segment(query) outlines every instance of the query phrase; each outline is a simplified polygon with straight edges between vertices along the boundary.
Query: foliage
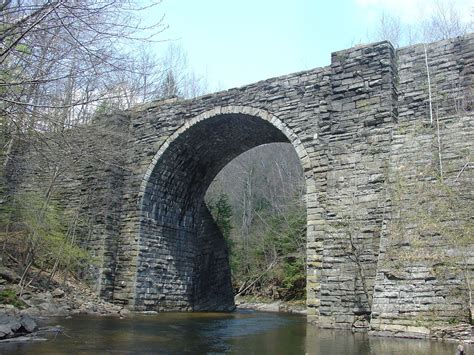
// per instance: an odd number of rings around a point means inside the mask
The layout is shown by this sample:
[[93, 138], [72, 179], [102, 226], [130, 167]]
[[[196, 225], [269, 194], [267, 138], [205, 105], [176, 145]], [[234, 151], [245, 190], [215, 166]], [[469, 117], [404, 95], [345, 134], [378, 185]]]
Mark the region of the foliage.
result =
[[17, 295], [15, 291], [10, 289], [5, 289], [1, 291], [0, 292], [0, 304], [7, 305], [12, 305], [20, 309], [25, 308], [25, 303], [20, 300]]
[[166, 99], [175, 97], [179, 96], [179, 90], [178, 85], [175, 79], [175, 76], [172, 70], [168, 70], [162, 83], [160, 90], [160, 96]]
[[305, 291], [306, 209], [303, 197], [305, 186], [300, 162], [291, 144], [268, 144], [252, 149], [233, 160], [220, 172], [207, 192], [206, 199], [213, 216], [224, 233], [230, 246], [230, 263], [235, 291], [241, 296], [251, 296], [286, 300], [304, 298]]
[[299, 257], [292, 260], [288, 259], [283, 263], [283, 275], [281, 283], [281, 288], [284, 292], [287, 297], [291, 296], [292, 298], [301, 299], [305, 297], [305, 287], [306, 283], [305, 272], [304, 273], [305, 268], [304, 257]]
[[229, 198], [226, 193], [221, 193], [216, 199], [212, 199], [207, 202], [208, 207], [216, 223], [223, 235], [225, 239], [229, 242], [230, 234], [233, 227], [231, 219], [232, 219], [232, 208], [229, 202]]
[[[191, 78], [189, 67], [180, 48], [170, 47], [165, 58], [158, 58], [151, 51], [150, 42], [157, 42], [159, 35], [166, 27], [159, 16], [144, 22], [150, 11], [160, 6], [161, 1], [88, 1], [82, 2], [52, 1], [42, 2], [27, 0], [18, 2], [8, 1], [0, 3], [0, 105], [0, 234], [3, 248], [2, 260], [10, 259], [21, 265], [21, 288], [41, 278], [41, 274], [48, 273], [50, 282], [58, 272], [66, 276], [69, 272], [78, 271], [93, 263], [88, 253], [77, 245], [77, 241], [85, 242], [90, 236], [93, 211], [83, 212], [84, 205], [102, 206], [114, 204], [117, 196], [107, 198], [94, 192], [97, 186], [89, 180], [88, 195], [65, 210], [53, 201], [59, 194], [58, 183], [78, 165], [92, 170], [121, 169], [125, 158], [122, 151], [115, 148], [126, 140], [126, 132], [108, 127], [117, 123], [102, 116], [162, 97], [168, 93], [194, 96], [202, 94], [203, 86], [195, 76]], [[90, 131], [101, 139], [90, 140]], [[160, 92], [166, 85], [167, 92]], [[24, 187], [28, 192], [18, 191]]]
[[87, 266], [92, 260], [88, 253], [74, 242], [78, 221], [74, 221], [69, 217], [55, 204], [47, 198], [32, 192], [16, 193], [9, 206], [9, 227], [2, 226], [5, 248], [10, 249], [17, 258], [21, 265], [23, 275], [19, 285], [25, 285], [35, 277], [28, 274], [33, 266], [43, 270], [49, 270], [52, 277], [58, 270], [67, 271], [77, 271]]
[[0, 196], [2, 196], [0, 199], [0, 226], [4, 226], [3, 227], [7, 226], [10, 220], [10, 216], [12, 211], [11, 205], [8, 202], [7, 189], [6, 180], [4, 176], [0, 170]]
[[254, 222], [251, 231], [252, 237], [246, 246], [241, 239], [234, 238], [235, 245], [231, 254], [231, 264], [236, 287], [244, 294], [252, 294], [287, 300], [304, 298], [305, 292], [305, 259], [306, 213], [304, 208], [275, 215], [270, 213], [261, 215], [259, 219]]

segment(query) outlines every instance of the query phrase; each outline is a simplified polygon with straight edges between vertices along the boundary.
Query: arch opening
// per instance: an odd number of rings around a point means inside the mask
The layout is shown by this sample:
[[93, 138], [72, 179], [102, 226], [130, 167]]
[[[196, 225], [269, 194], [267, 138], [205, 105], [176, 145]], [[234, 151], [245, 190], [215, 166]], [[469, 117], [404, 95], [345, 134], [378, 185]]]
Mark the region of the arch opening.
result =
[[263, 144], [279, 142], [292, 143], [306, 171], [307, 156], [299, 140], [275, 118], [263, 112], [249, 112], [244, 108], [235, 112], [206, 113], [185, 124], [166, 141], [155, 156], [142, 183], [140, 213], [139, 247], [135, 288], [135, 306], [136, 310], [177, 311], [226, 311], [234, 308], [228, 250], [221, 232], [214, 221], [204, 201], [206, 191], [218, 173], [233, 159], [248, 150]]
[[228, 244], [233, 286], [236, 302], [244, 300], [248, 297], [282, 301], [302, 302], [306, 300], [305, 288], [306, 284], [305, 270], [307, 221], [307, 210], [305, 200], [306, 190], [302, 166], [293, 146], [288, 143], [272, 143], [258, 146], [241, 154], [224, 167], [218, 174], [206, 193], [205, 200], [209, 209]]

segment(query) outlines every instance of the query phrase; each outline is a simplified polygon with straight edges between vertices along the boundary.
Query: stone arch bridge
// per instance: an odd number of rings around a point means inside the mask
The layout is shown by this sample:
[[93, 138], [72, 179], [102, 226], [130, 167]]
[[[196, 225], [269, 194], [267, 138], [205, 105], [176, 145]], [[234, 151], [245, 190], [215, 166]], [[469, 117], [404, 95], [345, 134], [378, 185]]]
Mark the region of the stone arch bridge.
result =
[[[205, 191], [218, 172], [235, 157], [253, 147], [274, 142], [288, 142], [292, 144], [301, 162], [306, 182], [307, 224], [307, 299], [308, 319], [324, 326], [340, 328], [367, 327], [370, 323], [373, 329], [388, 330], [405, 327], [415, 321], [416, 316], [435, 309], [440, 319], [447, 318], [453, 309], [447, 310], [443, 289], [449, 283], [425, 277], [429, 266], [418, 263], [404, 265], [403, 276], [393, 271], [385, 261], [390, 242], [390, 225], [394, 203], [391, 189], [396, 173], [412, 177], [415, 168], [430, 165], [436, 166], [434, 147], [436, 129], [429, 124], [429, 84], [441, 125], [444, 155], [453, 164], [461, 164], [466, 157], [460, 151], [467, 148], [472, 154], [473, 138], [472, 121], [473, 35], [429, 44], [426, 53], [422, 44], [396, 50], [387, 42], [360, 46], [332, 53], [330, 66], [266, 80], [247, 86], [183, 101], [173, 100], [158, 101], [111, 117], [113, 129], [126, 133], [126, 142], [116, 146], [123, 159], [123, 169], [112, 169], [102, 172], [74, 172], [79, 182], [64, 193], [68, 196], [80, 194], [80, 187], [91, 182], [87, 177], [93, 175], [101, 187], [95, 194], [113, 191], [113, 197], [96, 210], [95, 235], [88, 246], [102, 259], [98, 287], [102, 296], [137, 310], [228, 310], [234, 307], [226, 245], [203, 202]], [[432, 77], [428, 85], [426, 59]], [[460, 302], [451, 307], [463, 309]]]

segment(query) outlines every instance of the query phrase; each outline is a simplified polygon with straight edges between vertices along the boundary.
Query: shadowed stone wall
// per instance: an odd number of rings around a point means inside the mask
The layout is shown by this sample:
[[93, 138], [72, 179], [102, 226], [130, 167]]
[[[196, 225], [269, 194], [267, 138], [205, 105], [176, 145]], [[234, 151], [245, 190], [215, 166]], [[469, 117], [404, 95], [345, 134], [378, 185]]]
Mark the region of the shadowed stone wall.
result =
[[[68, 183], [60, 197], [75, 196], [69, 206], [77, 204], [78, 197], [92, 193], [79, 188], [82, 182], [89, 180], [100, 187], [94, 194], [104, 196], [107, 192], [115, 198], [97, 209], [93, 237], [87, 244], [101, 258], [102, 266], [99, 271], [98, 288], [104, 297], [138, 310], [227, 310], [233, 307], [227, 248], [203, 201], [206, 189], [220, 170], [233, 158], [258, 145], [276, 142], [290, 142], [299, 156], [306, 180], [307, 224], [307, 295], [308, 319], [330, 328], [371, 328], [377, 331], [396, 331], [413, 324], [425, 309], [438, 309], [439, 320], [447, 320], [447, 312], [465, 312], [465, 304], [455, 299], [447, 309], [444, 294], [460, 286], [460, 282], [444, 282], [431, 275], [425, 277], [427, 263], [407, 265], [403, 278], [394, 278], [387, 250], [399, 247], [391, 239], [390, 228], [394, 210], [410, 209], [410, 201], [393, 202], [393, 192], [397, 176], [419, 179], [413, 172], [416, 166], [436, 165], [436, 127], [429, 124], [427, 77], [424, 46], [412, 46], [395, 51], [387, 41], [334, 52], [329, 66], [266, 80], [247, 86], [183, 101], [170, 100], [153, 102], [122, 114], [116, 127], [124, 134], [113, 146], [119, 151], [121, 169], [89, 171], [80, 165], [71, 168]], [[473, 35], [427, 45], [427, 53], [433, 94], [432, 101], [441, 125], [443, 151], [452, 168], [446, 174], [455, 174], [472, 155], [473, 141], [472, 119]], [[472, 184], [472, 170], [463, 175], [463, 184]], [[406, 308], [417, 296], [425, 306]], [[93, 177], [103, 175], [101, 182]], [[440, 244], [433, 238], [433, 247]], [[420, 123], [424, 130], [415, 129]], [[472, 275], [472, 257], [469, 271]]]

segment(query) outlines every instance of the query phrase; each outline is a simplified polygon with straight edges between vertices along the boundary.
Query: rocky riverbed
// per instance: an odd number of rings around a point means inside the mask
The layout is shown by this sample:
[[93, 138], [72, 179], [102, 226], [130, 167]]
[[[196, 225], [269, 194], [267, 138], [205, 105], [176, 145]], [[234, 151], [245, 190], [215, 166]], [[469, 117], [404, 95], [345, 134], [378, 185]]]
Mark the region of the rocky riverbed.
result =
[[9, 304], [5, 305], [0, 305], [0, 341], [17, 341], [46, 340], [45, 336], [51, 332], [61, 332], [61, 327], [55, 326], [40, 327], [41, 321], [53, 317], [68, 317], [79, 314], [102, 315], [115, 315], [119, 317], [123, 317], [130, 313], [127, 309], [104, 301], [100, 299], [90, 290], [85, 288], [80, 291], [70, 286], [67, 292], [60, 288], [57, 288], [51, 291], [38, 292], [26, 291], [20, 299], [24, 306], [19, 308]]
[[[48, 332], [61, 332], [60, 327], [40, 327], [42, 320], [53, 317], [68, 317], [79, 314], [98, 315], [105, 315], [121, 317], [126, 316], [131, 312], [122, 306], [109, 303], [101, 299], [86, 285], [75, 280], [69, 281], [59, 284], [47, 290], [36, 287], [25, 289], [20, 293], [20, 289], [17, 285], [16, 277], [11, 277], [8, 282], [0, 282], [0, 292], [8, 291], [18, 297], [15, 304], [0, 304], [0, 341], [6, 341], [45, 340]], [[428, 329], [425, 334], [418, 333], [412, 334], [404, 329], [392, 329], [377, 333], [369, 332], [374, 335], [404, 337], [422, 337], [440, 340], [462, 340], [469, 343], [474, 343], [473, 329], [470, 324], [452, 324]], [[282, 312], [302, 314], [306, 314], [306, 308], [304, 302], [293, 302], [271, 301], [245, 297], [236, 297], [235, 302], [238, 309], [250, 309], [267, 312]], [[6, 277], [0, 271], [0, 276], [5, 281]]]
[[78, 314], [85, 314], [104, 315], [115, 314], [119, 315], [128, 312], [120, 306], [109, 303], [99, 298], [89, 289], [84, 287], [78, 290], [77, 287], [70, 286], [65, 290], [61, 288], [56, 288], [52, 291], [34, 292], [27, 292], [22, 294], [21, 301], [25, 303], [25, 307], [19, 312], [32, 316], [66, 316]]
[[101, 299], [92, 291], [88, 285], [72, 277], [65, 281], [51, 280], [47, 282], [39, 279], [35, 286], [31, 285], [22, 289], [18, 285], [20, 278], [13, 268], [8, 268], [3, 265], [0, 269], [0, 313], [17, 308], [21, 314], [32, 316], [66, 316], [78, 314], [110, 315], [111, 314], [124, 315], [129, 312], [122, 307], [105, 301]]
[[258, 311], [269, 312], [280, 312], [301, 314], [306, 315], [306, 307], [305, 303], [301, 303], [278, 301], [265, 301], [252, 299], [241, 297], [236, 297], [235, 300], [236, 307], [239, 309], [250, 309]]
[[0, 266], [0, 341], [46, 340], [42, 336], [51, 331], [60, 331], [59, 327], [40, 327], [41, 320], [53, 317], [68, 317], [79, 314], [100, 315], [115, 315], [122, 318], [131, 312], [121, 306], [109, 303], [101, 299], [85, 284], [72, 278], [68, 281], [59, 283], [55, 282], [48, 287], [42, 287], [40, 283], [22, 289], [18, 286], [19, 276], [13, 269]]

